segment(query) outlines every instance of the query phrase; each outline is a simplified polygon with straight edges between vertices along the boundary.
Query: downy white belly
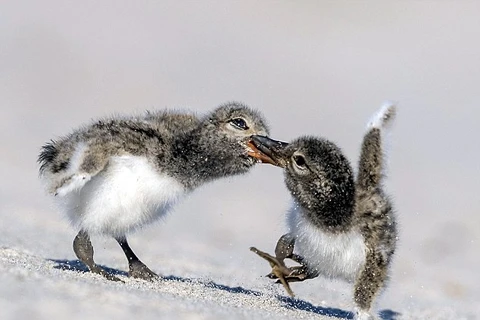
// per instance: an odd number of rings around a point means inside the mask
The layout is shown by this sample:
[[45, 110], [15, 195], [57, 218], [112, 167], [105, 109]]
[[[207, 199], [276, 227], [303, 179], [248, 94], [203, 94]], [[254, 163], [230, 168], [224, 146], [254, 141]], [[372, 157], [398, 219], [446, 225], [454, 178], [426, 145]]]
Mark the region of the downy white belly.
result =
[[365, 260], [365, 246], [363, 238], [357, 230], [353, 230], [346, 233], [342, 233], [334, 234], [323, 231], [311, 223], [302, 212], [301, 207], [294, 203], [288, 214], [288, 224], [290, 231], [296, 238], [295, 247], [294, 252], [304, 257], [309, 267], [318, 271], [320, 275], [330, 278], [340, 278], [350, 282], [354, 281], [358, 273], [364, 264]]
[[165, 174], [161, 174], [143, 157], [126, 155], [111, 158], [107, 167], [98, 174], [92, 177], [80, 188], [75, 189], [67, 193], [62, 197], [57, 197], [65, 207], [67, 214], [71, 221], [77, 228], [86, 230], [89, 234], [104, 234], [114, 236], [122, 236], [157, 219], [166, 214], [172, 205], [185, 193], [185, 189], [179, 182]]

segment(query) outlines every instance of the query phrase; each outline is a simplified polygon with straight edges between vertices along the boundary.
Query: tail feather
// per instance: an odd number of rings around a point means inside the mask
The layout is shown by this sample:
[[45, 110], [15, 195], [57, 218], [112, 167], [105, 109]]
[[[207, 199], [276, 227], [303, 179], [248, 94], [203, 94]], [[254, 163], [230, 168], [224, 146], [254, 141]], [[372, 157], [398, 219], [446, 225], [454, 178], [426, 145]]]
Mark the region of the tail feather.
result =
[[58, 151], [56, 147], [56, 142], [52, 140], [41, 147], [41, 151], [38, 157], [37, 161], [40, 165], [39, 171], [41, 175], [53, 162], [58, 154]]
[[372, 117], [367, 126], [367, 131], [364, 137], [361, 149], [357, 180], [357, 186], [365, 190], [377, 188], [381, 186], [386, 170], [386, 162], [385, 137], [396, 115], [396, 106], [392, 103], [389, 102], [384, 104], [376, 114]]
[[392, 102], [385, 102], [382, 106], [372, 117], [368, 123], [367, 128], [388, 129], [392, 123], [396, 115], [397, 110], [396, 109], [396, 105]]

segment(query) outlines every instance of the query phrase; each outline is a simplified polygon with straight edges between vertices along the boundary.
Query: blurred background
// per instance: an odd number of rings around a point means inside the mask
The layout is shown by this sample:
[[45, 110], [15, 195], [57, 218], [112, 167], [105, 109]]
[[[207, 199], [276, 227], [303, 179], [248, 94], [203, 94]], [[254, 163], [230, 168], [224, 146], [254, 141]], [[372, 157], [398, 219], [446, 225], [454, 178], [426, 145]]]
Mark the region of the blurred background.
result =
[[[238, 100], [260, 110], [269, 121], [272, 137], [287, 141], [304, 134], [323, 136], [339, 144], [355, 165], [366, 122], [387, 98], [399, 103], [399, 112], [392, 134], [387, 188], [395, 200], [401, 233], [390, 286], [383, 298], [391, 309], [408, 307], [420, 300], [444, 305], [477, 303], [480, 292], [480, 196], [479, 100], [480, 88], [480, 3], [476, 1], [228, 1], [17, 1], [0, 3], [0, 153], [0, 245], [25, 249], [46, 258], [75, 259], [71, 245], [75, 232], [46, 195], [38, 179], [36, 158], [43, 143], [95, 118], [115, 114], [129, 114], [151, 109], [192, 110], [202, 115], [225, 101]], [[213, 183], [190, 195], [166, 220], [131, 236], [131, 245], [141, 258], [155, 270], [175, 272], [175, 263], [195, 262], [191, 270], [209, 277], [209, 264], [239, 270], [251, 278], [268, 273], [267, 265], [247, 250], [251, 244], [270, 252], [285, 229], [284, 216], [290, 202], [280, 169], [260, 164], [250, 174]], [[123, 254], [111, 239], [96, 239], [97, 261], [126, 270]], [[312, 281], [295, 287], [300, 291], [322, 287], [321, 283]], [[312, 294], [311, 303], [319, 302]]]

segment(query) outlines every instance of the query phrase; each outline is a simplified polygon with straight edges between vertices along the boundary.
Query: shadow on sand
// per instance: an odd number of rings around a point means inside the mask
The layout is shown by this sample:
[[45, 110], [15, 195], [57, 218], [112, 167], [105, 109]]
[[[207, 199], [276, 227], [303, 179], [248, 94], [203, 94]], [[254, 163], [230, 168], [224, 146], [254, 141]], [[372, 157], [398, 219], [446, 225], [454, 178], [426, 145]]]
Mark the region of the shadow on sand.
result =
[[[276, 297], [286, 309], [299, 310], [313, 313], [324, 316], [335, 317], [339, 319], [354, 319], [354, 313], [340, 309], [327, 307], [316, 306], [306, 301], [284, 296], [278, 296]], [[165, 281], [172, 281], [186, 283], [199, 284], [209, 288], [225, 291], [234, 294], [241, 294], [257, 296], [263, 296], [264, 293], [244, 288], [239, 286], [233, 287], [216, 283], [212, 281], [206, 281], [199, 279], [185, 278], [172, 275], [161, 277]], [[53, 268], [79, 272], [89, 272], [88, 268], [83, 263], [77, 260], [48, 259], [56, 264]], [[379, 313], [381, 320], [395, 320], [400, 314], [391, 310], [382, 310]], [[121, 276], [128, 276], [127, 272], [100, 265], [103, 269], [111, 274]]]
[[[84, 273], [89, 272], [89, 270], [87, 266], [80, 261], [78, 260], [55, 259], [47, 259], [57, 264], [53, 267], [56, 269], [72, 271], [80, 272]], [[123, 271], [105, 266], [103, 265], [99, 265], [100, 267], [109, 273], [113, 275], [124, 276], [128, 276], [128, 272]]]
[[[316, 306], [306, 301], [298, 299], [288, 297], [284, 296], [278, 296], [277, 299], [283, 303], [286, 308], [300, 310], [310, 312], [321, 315], [325, 316], [334, 317], [341, 319], [354, 319], [354, 313], [340, 309], [327, 307]], [[379, 312], [380, 319], [385, 320], [395, 320], [401, 314], [391, 310], [386, 309]]]

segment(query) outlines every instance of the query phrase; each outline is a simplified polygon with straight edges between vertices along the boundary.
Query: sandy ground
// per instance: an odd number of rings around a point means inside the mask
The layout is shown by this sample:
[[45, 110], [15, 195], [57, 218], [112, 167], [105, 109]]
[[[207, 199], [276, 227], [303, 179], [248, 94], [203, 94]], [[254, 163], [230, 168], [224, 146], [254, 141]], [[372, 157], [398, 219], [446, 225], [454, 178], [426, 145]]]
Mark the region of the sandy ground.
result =
[[75, 259], [71, 246], [75, 232], [44, 192], [37, 178], [36, 158], [41, 144], [95, 117], [153, 109], [173, 108], [195, 110], [201, 115], [224, 101], [240, 100], [262, 111], [270, 122], [273, 137], [287, 141], [303, 134], [321, 135], [336, 141], [355, 162], [366, 121], [385, 99], [399, 101], [399, 115], [392, 135], [388, 189], [395, 199], [401, 230], [400, 243], [392, 270], [392, 281], [377, 303], [383, 319], [480, 319], [480, 197], [480, 151], [477, 140], [479, 136], [480, 30], [480, 3], [473, 1], [331, 1], [294, 2], [160, 1], [16, 1], [0, 2], [0, 152], [0, 319], [263, 319], [351, 319], [353, 307], [350, 287], [344, 283], [319, 279], [292, 285], [298, 299], [286, 298], [282, 288], [263, 277], [270, 268], [247, 249], [253, 245], [270, 252], [284, 229], [284, 214], [290, 201], [279, 169], [260, 165], [247, 175], [213, 183], [192, 194], [165, 220], [131, 236], [131, 246], [153, 270], [165, 276], [160, 283], [152, 284], [125, 278], [127, 264], [119, 247], [111, 239], [93, 238], [97, 261], [119, 275], [126, 283], [113, 283], [89, 273]]

